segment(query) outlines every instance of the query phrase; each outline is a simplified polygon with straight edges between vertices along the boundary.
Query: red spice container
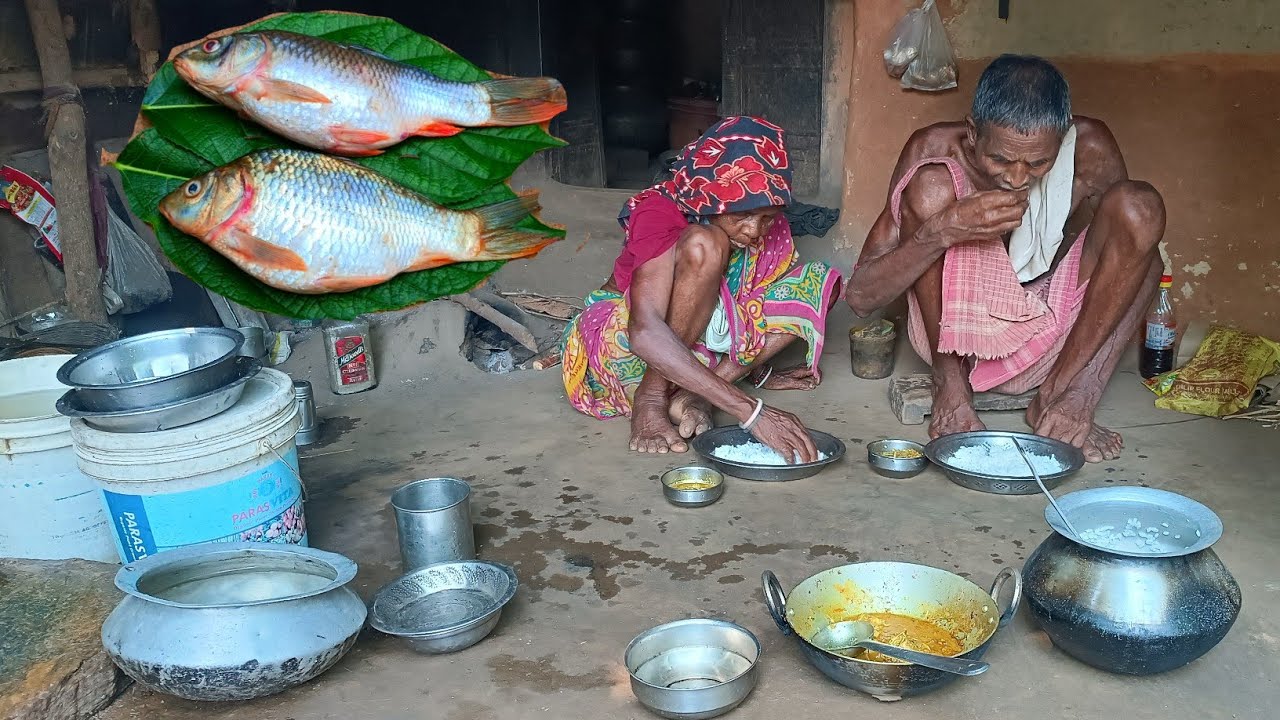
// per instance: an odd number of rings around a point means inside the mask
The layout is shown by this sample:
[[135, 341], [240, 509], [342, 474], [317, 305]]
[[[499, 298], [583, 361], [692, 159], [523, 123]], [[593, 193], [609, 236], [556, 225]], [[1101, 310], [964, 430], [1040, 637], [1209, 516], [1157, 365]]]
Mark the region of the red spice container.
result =
[[377, 380], [369, 326], [367, 322], [357, 320], [329, 326], [324, 331], [331, 391], [339, 395], [357, 393], [377, 387]]

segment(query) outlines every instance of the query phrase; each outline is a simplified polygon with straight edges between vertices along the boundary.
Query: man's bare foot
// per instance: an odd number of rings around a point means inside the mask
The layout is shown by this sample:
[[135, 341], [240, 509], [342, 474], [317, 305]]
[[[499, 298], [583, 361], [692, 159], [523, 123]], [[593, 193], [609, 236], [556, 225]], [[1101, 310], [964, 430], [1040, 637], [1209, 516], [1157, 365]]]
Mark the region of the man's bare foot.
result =
[[935, 386], [929, 431], [930, 437], [934, 439], [947, 435], [965, 432], [985, 430], [985, 425], [979, 418], [972, 404], [971, 394], [963, 387], [955, 391], [945, 386], [939, 386], [935, 381]]
[[633, 403], [631, 423], [631, 434], [629, 446], [631, 450], [646, 453], [685, 452], [689, 448], [667, 417], [667, 409], [663, 400], [644, 400], [637, 398]]
[[711, 406], [703, 397], [682, 389], [676, 392], [671, 401], [668, 413], [670, 421], [676, 424], [679, 436], [686, 439], [702, 434], [712, 428]]
[[[798, 365], [787, 368], [774, 370], [767, 378], [761, 387], [768, 390], [813, 390], [818, 386], [819, 382], [810, 368], [804, 365]], [[752, 380], [753, 384], [758, 381], [758, 375]]]
[[1086, 460], [1092, 463], [1119, 458], [1123, 445], [1122, 437], [1117, 433], [1096, 424], [1093, 417], [1097, 401], [1078, 391], [1066, 390], [1053, 401], [1038, 409], [1034, 417], [1029, 407], [1027, 418], [1035, 434], [1062, 441], [1082, 449]]

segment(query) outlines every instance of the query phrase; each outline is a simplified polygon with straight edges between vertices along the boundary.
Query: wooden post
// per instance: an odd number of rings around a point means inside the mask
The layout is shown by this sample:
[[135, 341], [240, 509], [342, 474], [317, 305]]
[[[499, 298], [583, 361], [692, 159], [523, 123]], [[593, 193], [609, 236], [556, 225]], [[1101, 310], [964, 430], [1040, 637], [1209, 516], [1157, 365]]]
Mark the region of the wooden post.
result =
[[152, 79], [160, 64], [161, 35], [160, 24], [155, 0], [130, 0], [129, 11], [132, 40], [138, 52], [139, 58], [139, 68], [148, 83]]
[[98, 264], [90, 199], [84, 110], [78, 89], [74, 84], [69, 53], [57, 0], [24, 0], [44, 83], [49, 119], [46, 129], [48, 140], [48, 156], [57, 210], [59, 237], [67, 283], [66, 300], [71, 316], [83, 321], [105, 323], [107, 318], [101, 291], [101, 271]]

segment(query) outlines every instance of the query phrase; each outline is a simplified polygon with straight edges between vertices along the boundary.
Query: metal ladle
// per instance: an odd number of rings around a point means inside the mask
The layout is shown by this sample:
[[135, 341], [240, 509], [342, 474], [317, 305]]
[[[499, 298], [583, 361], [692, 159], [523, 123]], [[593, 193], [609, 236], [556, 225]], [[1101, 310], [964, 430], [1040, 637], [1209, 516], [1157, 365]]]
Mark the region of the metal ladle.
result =
[[1033, 464], [1016, 438], [1010, 437], [1011, 440], [1031, 472], [1042, 493], [1046, 496], [1056, 512], [1062, 520], [1066, 527], [1077, 540], [1081, 536], [1067, 517], [1065, 513], [1061, 510], [1053, 496], [1043, 482]]
[[842, 621], [823, 627], [810, 639], [814, 645], [833, 653], [856, 648], [872, 650], [891, 657], [933, 669], [965, 676], [975, 676], [983, 673], [989, 669], [989, 664], [984, 662], [936, 655], [907, 649], [874, 641], [874, 627], [866, 621]]

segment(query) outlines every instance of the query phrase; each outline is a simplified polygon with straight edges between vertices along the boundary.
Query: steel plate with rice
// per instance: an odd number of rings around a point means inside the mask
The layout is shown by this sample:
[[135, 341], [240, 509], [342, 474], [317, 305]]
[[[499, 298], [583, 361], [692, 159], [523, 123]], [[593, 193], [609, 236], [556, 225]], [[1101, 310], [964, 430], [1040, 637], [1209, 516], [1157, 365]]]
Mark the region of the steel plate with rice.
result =
[[719, 471], [727, 475], [741, 479], [763, 481], [787, 481], [805, 478], [815, 475], [827, 466], [840, 460], [846, 451], [843, 442], [831, 435], [812, 429], [808, 431], [819, 453], [825, 457], [814, 462], [793, 464], [769, 464], [738, 461], [724, 458], [722, 449], [759, 443], [750, 433], [736, 426], [714, 428], [694, 438], [691, 442], [692, 449]]
[[1046, 487], [1051, 489], [1059, 485], [1083, 466], [1085, 461], [1082, 450], [1065, 443], [1033, 434], [1004, 431], [983, 430], [942, 436], [925, 445], [924, 451], [929, 460], [941, 467], [950, 480], [963, 487], [987, 493], [1011, 495], [1035, 494], [1040, 492], [1030, 470], [1022, 459], [1012, 439], [1016, 439], [1033, 463]]

